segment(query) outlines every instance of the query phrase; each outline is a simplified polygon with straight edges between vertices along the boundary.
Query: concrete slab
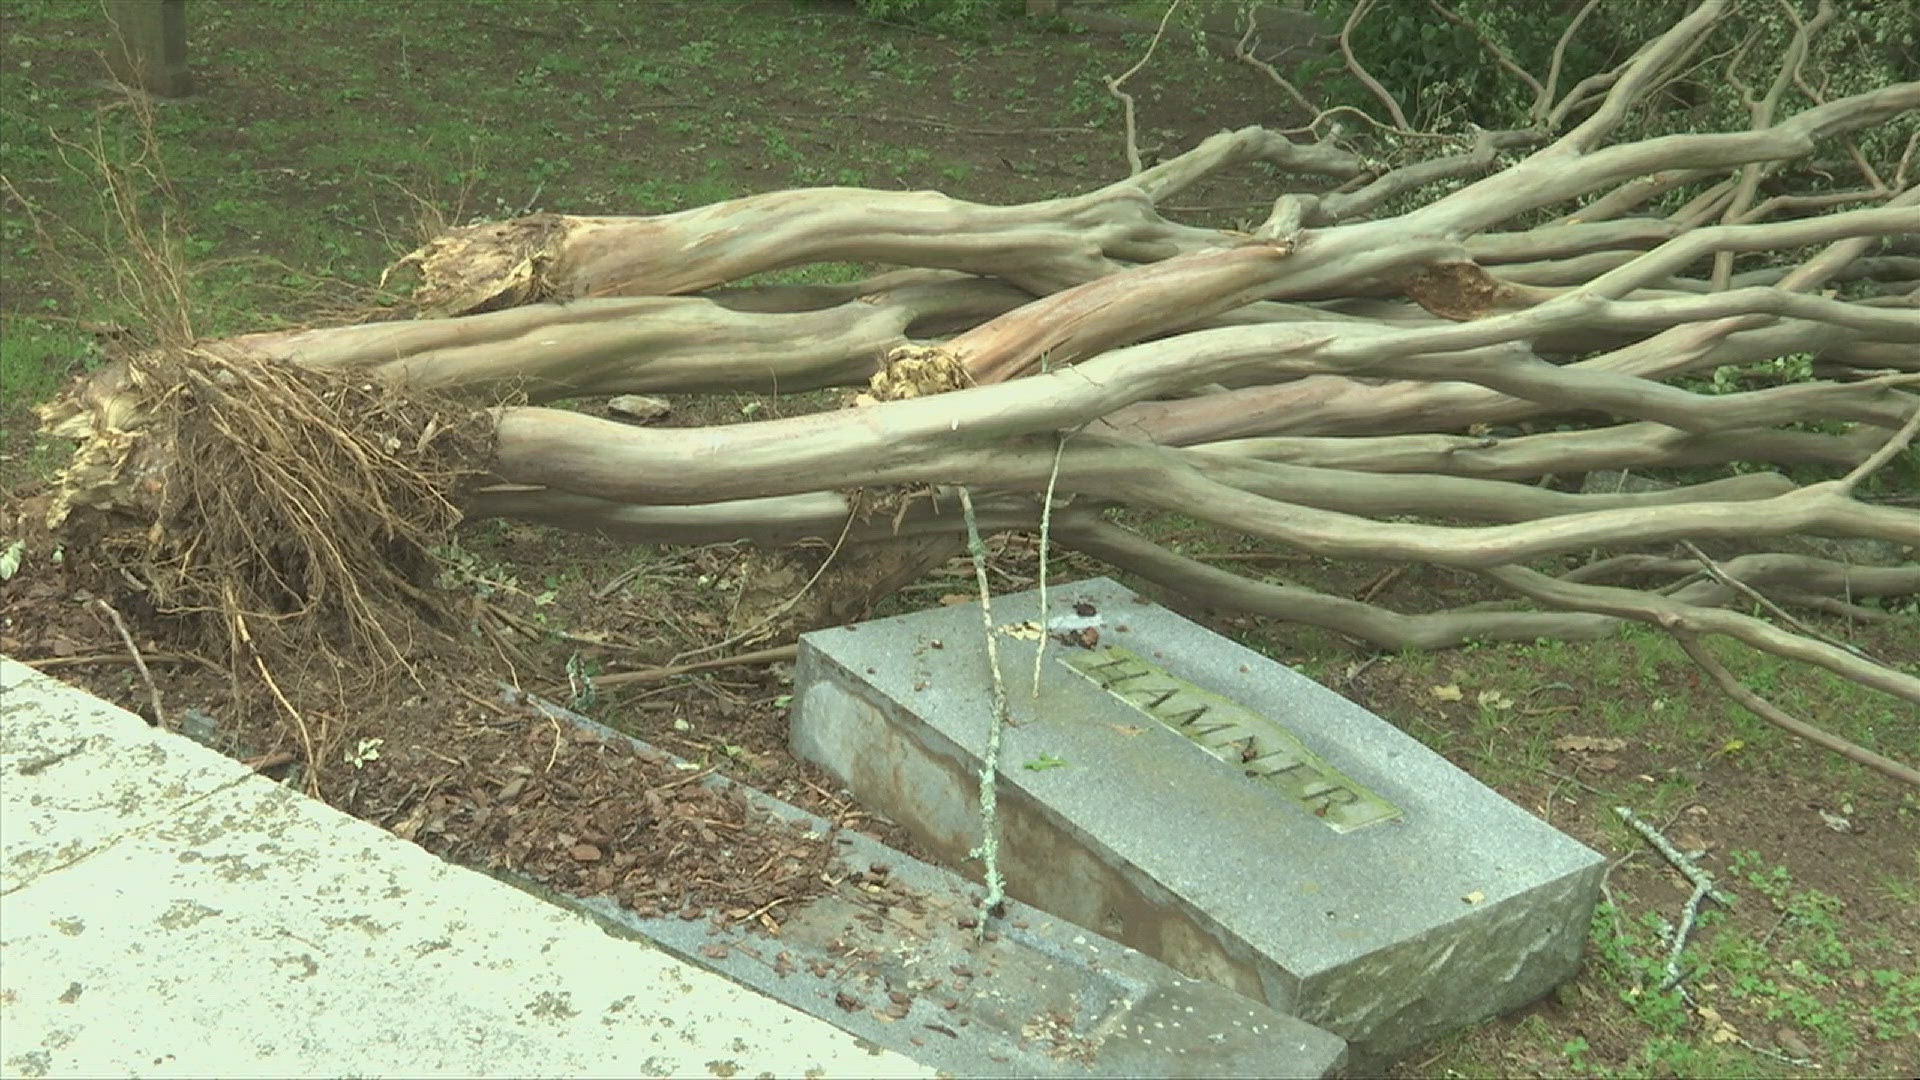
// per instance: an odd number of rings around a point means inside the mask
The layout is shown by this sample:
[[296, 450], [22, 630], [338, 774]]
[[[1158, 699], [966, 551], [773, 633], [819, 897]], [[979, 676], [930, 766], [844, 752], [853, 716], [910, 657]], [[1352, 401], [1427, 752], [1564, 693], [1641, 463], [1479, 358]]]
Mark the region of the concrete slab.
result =
[[[980, 890], [951, 871], [921, 862], [858, 833], [840, 833], [834, 838], [849, 875], [831, 892], [796, 908], [782, 908], [778, 938], [733, 925], [638, 916], [602, 898], [582, 900], [532, 889], [552, 900], [592, 914], [620, 932], [634, 934], [872, 1041], [956, 1076], [1315, 1077], [1337, 1075], [1347, 1060], [1342, 1039], [1214, 984], [1182, 976], [1162, 963], [1015, 900], [983, 942], [973, 931]], [[826, 836], [830, 823], [756, 790], [741, 788], [752, 804], [805, 830]], [[656, 754], [662, 751], [550, 703], [536, 702], [548, 715]], [[715, 775], [705, 783], [722, 789], [739, 787]]]
[[10, 892], [36, 877], [80, 861], [130, 835], [177, 816], [185, 808], [250, 777], [252, 772], [234, 760], [198, 749], [97, 698], [70, 689], [12, 661], [0, 659], [0, 725], [0, 774], [27, 796], [8, 800], [7, 828], [0, 830], [0, 893]]
[[[1356, 1069], [1370, 1069], [1444, 1032], [1526, 1004], [1576, 969], [1604, 864], [1598, 855], [1519, 809], [1378, 717], [1296, 673], [1100, 578], [1049, 590], [1049, 644], [1038, 695], [1031, 692], [1039, 613], [1035, 592], [994, 600], [1013, 723], [1003, 731], [1001, 859], [1014, 897], [1348, 1038]], [[797, 665], [793, 745], [951, 864], [977, 870], [977, 777], [989, 724], [989, 681], [978, 605], [964, 605], [806, 635]]]
[[929, 1075], [931, 1070], [638, 941], [613, 939], [594, 923], [487, 877], [442, 862], [414, 845], [253, 775], [225, 758], [0, 657], [0, 836], [5, 838], [6, 883], [0, 892], [0, 1075], [341, 1076]]

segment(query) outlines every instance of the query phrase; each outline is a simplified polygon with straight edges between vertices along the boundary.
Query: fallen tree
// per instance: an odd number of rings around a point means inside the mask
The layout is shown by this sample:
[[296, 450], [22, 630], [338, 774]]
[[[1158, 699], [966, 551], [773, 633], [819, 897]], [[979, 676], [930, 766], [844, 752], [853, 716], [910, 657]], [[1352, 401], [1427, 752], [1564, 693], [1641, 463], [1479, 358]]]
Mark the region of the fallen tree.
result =
[[[1707, 0], [1617, 68], [1577, 84], [1524, 129], [1426, 140], [1441, 150], [1393, 168], [1342, 142], [1250, 128], [1215, 135], [1187, 153], [1086, 194], [1009, 208], [939, 194], [833, 188], [775, 192], [651, 218], [542, 215], [452, 229], [401, 261], [419, 280], [416, 319], [198, 341], [99, 375], [44, 411], [52, 430], [82, 440], [52, 517], [129, 515], [148, 525], [121, 561], [166, 610], [210, 610], [230, 641], [343, 594], [360, 638], [397, 651], [372, 607], [432, 603], [418, 576], [452, 517], [507, 516], [655, 542], [827, 540], [843, 565], [864, 550], [891, 551], [886, 569], [848, 575], [812, 618], [844, 618], [955, 549], [962, 524], [956, 488], [978, 495], [982, 528], [1036, 529], [1051, 492], [1050, 540], [1209, 603], [1320, 626], [1388, 648], [1609, 633], [1627, 620], [1732, 637], [1920, 704], [1920, 679], [1808, 634], [1721, 609], [1760, 594], [1834, 615], [1880, 617], [1863, 603], [1920, 593], [1920, 512], [1887, 479], [1920, 476], [1910, 447], [1920, 423], [1920, 192], [1909, 177], [1919, 134], [1877, 168], [1852, 149], [1864, 189], [1759, 198], [1756, 180], [1920, 111], [1920, 82], [1890, 85], [1772, 115], [1825, 20], [1801, 23], [1750, 129], [1615, 139], [1627, 117], [1684, 72], [1728, 4]], [[1173, 511], [1271, 544], [1328, 558], [1423, 563], [1474, 571], [1531, 605], [1409, 613], [1248, 578], [1176, 553], [1109, 520], [1118, 507]], [[641, 428], [540, 402], [633, 392], [794, 391], [846, 386], [844, 406], [787, 418], [692, 428]], [[1162, 213], [1170, 197], [1223, 171], [1257, 161], [1289, 180], [1264, 222], [1244, 232], [1180, 224]], [[755, 274], [827, 259], [899, 267], [847, 286], [754, 285]], [[1656, 490], [1612, 490], [1601, 473], [1734, 466]], [[1761, 388], [1716, 392], [1710, 376], [1748, 365], [1788, 374]], [[1849, 745], [1841, 751], [1913, 783], [1914, 770]], [[1720, 541], [1728, 555], [1676, 558], [1676, 544]], [[1806, 536], [1857, 541], [1839, 553], [1809, 554]], [[1839, 474], [1809, 481], [1774, 470], [1805, 465]], [[1690, 196], [1664, 214], [1643, 209], [1674, 192]], [[1737, 256], [1764, 256], [1767, 264], [1734, 273]]]

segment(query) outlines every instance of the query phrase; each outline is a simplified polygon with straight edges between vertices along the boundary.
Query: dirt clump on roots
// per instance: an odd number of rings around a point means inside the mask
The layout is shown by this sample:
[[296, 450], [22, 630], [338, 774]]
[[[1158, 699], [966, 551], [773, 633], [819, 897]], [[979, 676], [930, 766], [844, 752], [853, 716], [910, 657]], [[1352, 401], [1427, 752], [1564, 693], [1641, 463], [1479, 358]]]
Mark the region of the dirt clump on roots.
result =
[[[439, 549], [461, 520], [461, 493], [481, 476], [492, 452], [492, 417], [471, 405], [407, 391], [365, 376], [309, 369], [263, 357], [178, 348], [135, 357], [40, 410], [48, 431], [80, 440], [49, 501], [45, 520], [73, 565], [86, 568], [90, 589], [166, 648], [209, 659], [238, 681], [259, 682], [290, 719], [300, 719], [281, 686], [333, 686], [362, 700], [413, 674], [418, 658], [460, 649], [461, 596], [436, 588]], [[309, 761], [315, 757], [311, 731], [301, 731]]]

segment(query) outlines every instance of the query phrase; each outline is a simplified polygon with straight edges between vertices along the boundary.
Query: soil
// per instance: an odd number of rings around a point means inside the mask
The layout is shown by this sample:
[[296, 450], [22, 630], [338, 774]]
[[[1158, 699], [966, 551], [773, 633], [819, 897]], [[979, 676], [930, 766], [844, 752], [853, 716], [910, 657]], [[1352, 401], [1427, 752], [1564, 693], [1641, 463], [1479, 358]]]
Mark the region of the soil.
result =
[[[488, 523], [467, 530], [454, 588], [469, 593], [497, 633], [485, 646], [415, 657], [414, 676], [398, 693], [365, 696], [347, 671], [280, 686], [286, 705], [216, 657], [191, 657], [123, 590], [104, 586], [85, 568], [38, 560], [0, 587], [0, 651], [184, 732], [460, 864], [519, 874], [571, 893], [606, 893], [639, 910], [744, 921], [776, 933], [781, 909], [834, 877], [830, 842], [764, 820], [698, 781], [715, 771], [917, 855], [901, 830], [861, 810], [833, 781], [788, 752], [785, 715], [791, 668], [774, 663], [680, 676], [591, 698], [580, 677], [723, 653], [745, 551], [729, 546], [649, 551], [518, 524]], [[778, 124], [823, 161], [863, 140], [898, 146], [911, 130], [950, 167], [966, 166], [962, 183], [906, 158], [884, 182], [1010, 203], [1091, 187], [1119, 175], [1116, 123], [1076, 129], [1036, 113], [1030, 99], [1065, 96], [1064, 66], [1014, 31], [996, 28], [959, 73], [952, 45], [933, 35], [850, 22], [839, 49], [795, 68], [715, 65], [705, 71], [709, 111], [734, 110]], [[1609, 878], [1621, 909], [1677, 911], [1688, 889], [1662, 862], [1596, 825], [1592, 808], [1683, 776], [1693, 792], [1660, 827], [1697, 836], [1713, 860], [1752, 847], [1838, 899], [1857, 924], [1893, 928], [1912, 911], [1883, 887], [1888, 875], [1915, 868], [1910, 796], [1873, 777], [1838, 791], [1803, 777], [1757, 769], [1712, 745], [1672, 747], [1637, 738], [1609, 751], [1564, 750], [1497, 784], [1503, 794], [1604, 852], [1629, 852]], [[1435, 700], [1428, 675], [1320, 632], [1253, 624], [1175, 603], [1186, 614], [1260, 643], [1280, 659], [1313, 658], [1327, 683], [1422, 737], [1480, 735], [1466, 706]], [[1287, 119], [1274, 93], [1253, 78], [1220, 79], [1189, 57], [1141, 92], [1142, 127], [1152, 145], [1182, 148], [1222, 128]], [[1565, 1062], [1538, 1058], [1537, 1024], [1586, 1040], [1593, 1062], [1627, 1062], [1647, 1035], [1596, 1004], [1613, 989], [1589, 975], [1564, 994], [1471, 1033], [1508, 1072], [1551, 1072]], [[1370, 593], [1403, 610], [1485, 598], [1484, 585], [1466, 576], [1418, 569], [1384, 581], [1376, 569], [1284, 560], [1289, 577], [1348, 595]], [[480, 79], [509, 80], [556, 46], [558, 19], [491, 7]], [[1514, 717], [1566, 737], [1597, 736], [1552, 704], [1629, 693], [1655, 697], [1660, 687], [1622, 687], [1557, 671], [1565, 688]], [[818, 71], [871, 82], [877, 48], [938, 78], [884, 82], [884, 110], [852, 116]], [[306, 100], [208, 70], [202, 90], [256, 123], [304, 113]], [[1189, 220], [1228, 223], [1253, 215], [1271, 177], [1221, 181], [1185, 195]], [[707, 167], [727, 193], [788, 185], [752, 147], [714, 145]], [[525, 702], [526, 692], [567, 703], [678, 758], [643, 755], [556, 722]], [[607, 190], [585, 169], [554, 175], [544, 203], [585, 212], [654, 212], [664, 206], [594, 206]], [[1097, 19], [1084, 36], [1096, 66], [1117, 74], [1138, 58], [1139, 27]], [[704, 40], [697, 4], [651, 24], [631, 45], [669, 55]], [[972, 567], [956, 561], [881, 610], [903, 610], [972, 591]], [[995, 541], [995, 589], [1027, 588], [1037, 571], [1031, 537]], [[629, 137], [662, 162], [694, 136], [672, 134], [664, 109], [634, 111]], [[1857, 641], [1897, 664], [1920, 664], [1920, 637], [1895, 626], [1859, 630]], [[215, 8], [194, 46], [212, 56], [254, 33], [233, 8]], [[1503, 750], [1499, 736], [1475, 743], [1457, 737], [1448, 754], [1476, 773]], [[357, 63], [399, 72], [419, 58], [371, 36]], [[1912, 1041], [1863, 1048], [1857, 1069], [1896, 1074]], [[1727, 1014], [1766, 1046], [1789, 1045], [1776, 1018]], [[329, 195], [308, 196], [296, 185], [277, 193], [287, 214], [322, 213]], [[584, 117], [552, 118], [562, 142], [604, 138]], [[24, 454], [22, 403], [7, 401], [5, 452]], [[1730, 916], [1760, 934], [1784, 913], [1760, 902]], [[1054, 582], [1106, 571], [1082, 559], [1054, 557]], [[38, 488], [16, 476], [3, 504], [9, 524]], [[1836, 833], [1816, 812], [1844, 804], [1859, 831]], [[327, 4], [329, 33], [345, 34], [360, 16]], [[367, 120], [389, 106], [395, 125], [413, 117], [376, 99], [359, 105]], [[797, 18], [792, 4], [750, 9], [770, 21]], [[130, 618], [132, 650], [100, 600]], [[47, 70], [45, 88], [73, 90], [79, 79]], [[292, 58], [287, 79], [318, 78], [305, 58]], [[13, 309], [38, 296], [31, 282], [5, 298]], [[950, 85], [962, 76], [975, 93], [957, 107]], [[856, 18], [830, 4], [806, 17]], [[231, 126], [228, 141], [245, 151], [244, 125]], [[583, 23], [605, 8], [564, 9]], [[482, 206], [511, 192], [477, 191]], [[1846, 987], [1827, 995], [1845, 1008]]]

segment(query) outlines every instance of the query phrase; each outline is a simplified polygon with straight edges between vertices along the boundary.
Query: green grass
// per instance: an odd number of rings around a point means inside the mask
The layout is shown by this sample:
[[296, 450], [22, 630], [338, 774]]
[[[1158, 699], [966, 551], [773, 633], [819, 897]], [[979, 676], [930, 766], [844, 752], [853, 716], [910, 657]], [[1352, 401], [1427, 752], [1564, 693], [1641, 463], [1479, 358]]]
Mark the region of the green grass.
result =
[[50, 397], [69, 373], [86, 368], [98, 355], [94, 340], [65, 324], [27, 317], [0, 318], [0, 386], [4, 386], [7, 405], [39, 403]]

